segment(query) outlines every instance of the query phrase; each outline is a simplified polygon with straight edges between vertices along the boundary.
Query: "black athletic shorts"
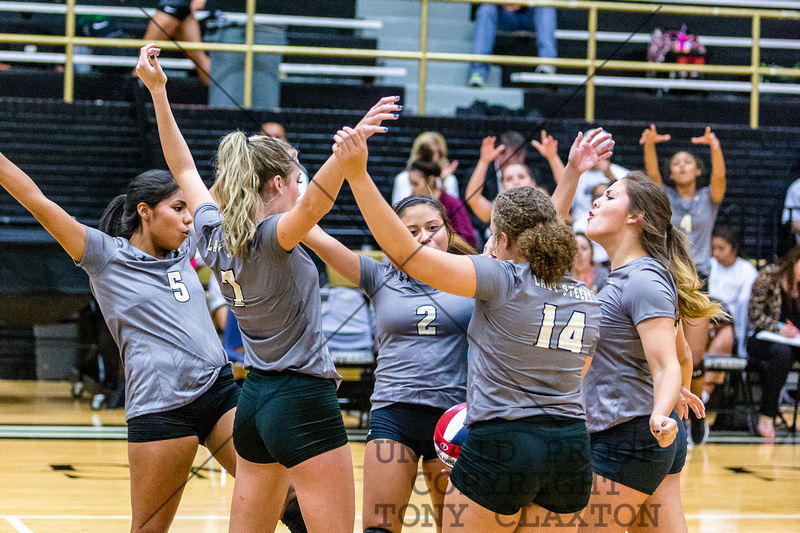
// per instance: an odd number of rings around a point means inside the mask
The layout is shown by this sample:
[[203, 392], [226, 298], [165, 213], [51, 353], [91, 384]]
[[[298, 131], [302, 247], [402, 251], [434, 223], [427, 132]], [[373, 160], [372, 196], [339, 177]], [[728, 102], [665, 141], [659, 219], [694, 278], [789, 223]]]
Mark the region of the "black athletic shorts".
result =
[[687, 436], [684, 424], [673, 411], [671, 417], [678, 422], [678, 433], [674, 441], [670, 446], [662, 448], [650, 431], [649, 416], [641, 416], [591, 435], [592, 461], [592, 470], [600, 476], [649, 495], [653, 494], [667, 474], [680, 473], [685, 463], [687, 448]]
[[469, 434], [449, 479], [454, 486], [473, 501], [493, 512], [504, 515], [514, 514], [533, 502], [549, 511], [561, 514], [573, 513], [584, 509], [589, 501], [592, 483], [589, 435], [584, 420], [559, 416], [540, 415], [517, 420], [496, 419], [472, 424], [469, 428]]
[[434, 444], [434, 434], [437, 423], [446, 410], [430, 406], [401, 403], [397, 403], [372, 411], [366, 442], [378, 439], [386, 439], [401, 443], [411, 449], [416, 455], [424, 460], [437, 459], [437, 453]]
[[187, 18], [191, 13], [191, 7], [190, 9], [191, 0], [160, 0], [157, 9], [181, 21]]
[[169, 411], [142, 415], [128, 420], [128, 442], [134, 443], [158, 441], [189, 436], [197, 436], [200, 444], [205, 445], [205, 440], [221, 417], [236, 406], [240, 395], [240, 388], [233, 379], [232, 369], [229, 364], [221, 369], [215, 382], [207, 391], [189, 404]]

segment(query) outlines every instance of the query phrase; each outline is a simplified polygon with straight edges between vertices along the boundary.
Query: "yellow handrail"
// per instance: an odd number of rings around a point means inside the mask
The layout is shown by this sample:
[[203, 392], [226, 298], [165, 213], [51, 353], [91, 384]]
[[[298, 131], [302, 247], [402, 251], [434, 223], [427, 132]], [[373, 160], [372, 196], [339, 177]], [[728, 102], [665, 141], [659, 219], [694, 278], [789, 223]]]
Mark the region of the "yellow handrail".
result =
[[[531, 57], [428, 52], [428, 14], [430, 2], [486, 3], [481, 0], [410, 0], [420, 2], [420, 51], [397, 51], [254, 44], [254, 26], [255, 0], [247, 0], [248, 19], [245, 44], [181, 42], [158, 42], [163, 50], [193, 50], [245, 52], [245, 79], [244, 106], [250, 108], [252, 101], [253, 53], [276, 53], [286, 55], [314, 55], [324, 57], [340, 57], [415, 60], [419, 65], [417, 108], [419, 113], [425, 113], [427, 85], [427, 64], [431, 61], [460, 62], [475, 61], [506, 65], [534, 66], [547, 64], [562, 68], [574, 68], [585, 69], [587, 73], [585, 117], [588, 123], [595, 120], [595, 84], [591, 76], [602, 63], [595, 57], [598, 11], [651, 13], [658, 9], [660, 14], [675, 14], [746, 18], [752, 19], [752, 41], [751, 64], [747, 66], [723, 65], [691, 65], [693, 72], [749, 76], [751, 85], [750, 126], [758, 128], [759, 112], [759, 84], [761, 75], [800, 77], [800, 68], [760, 67], [760, 50], [761, 20], [766, 18], [800, 20], [800, 10], [776, 9], [760, 9], [688, 5], [576, 0], [493, 0], [497, 5], [520, 4], [532, 7], [541, 6], [589, 10], [587, 59]], [[64, 36], [0, 34], [0, 43], [53, 45], [65, 47], [64, 101], [71, 102], [74, 97], [73, 53], [75, 45], [127, 48], [139, 48], [148, 42], [140, 39], [116, 39], [75, 37], [75, 0], [68, 0]], [[604, 69], [613, 70], [675, 72], [687, 71], [687, 65], [615, 60], [602, 61]]]

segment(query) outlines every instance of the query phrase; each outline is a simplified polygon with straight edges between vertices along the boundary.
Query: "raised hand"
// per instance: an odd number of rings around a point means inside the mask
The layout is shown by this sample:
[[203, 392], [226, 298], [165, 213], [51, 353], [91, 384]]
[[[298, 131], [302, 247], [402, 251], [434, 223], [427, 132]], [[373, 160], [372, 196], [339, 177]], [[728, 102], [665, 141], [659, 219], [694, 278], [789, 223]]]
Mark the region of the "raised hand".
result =
[[694, 137], [691, 139], [692, 143], [697, 144], [704, 144], [713, 146], [720, 144], [716, 136], [712, 131], [710, 127], [706, 127], [705, 131], [703, 136], [698, 137]]
[[551, 135], [547, 135], [546, 130], [541, 130], [541, 141], [533, 140], [531, 141], [531, 145], [546, 159], [550, 159], [558, 156], [558, 141], [554, 139]]
[[[356, 129], [362, 126], [379, 126], [383, 120], [395, 120], [399, 118], [399, 113], [404, 106], [396, 104], [399, 100], [400, 96], [390, 96], [381, 98], [364, 116], [357, 125]], [[374, 133], [381, 130], [364, 130], [370, 136]], [[385, 127], [382, 131], [386, 131]]]
[[580, 175], [591, 169], [601, 161], [610, 158], [612, 154], [612, 149], [615, 143], [611, 138], [611, 134], [604, 132], [601, 128], [597, 128], [587, 137], [583, 139], [583, 133], [579, 132], [571, 147], [567, 165]]
[[361, 125], [354, 129], [346, 126], [337, 132], [334, 136], [335, 143], [332, 148], [334, 156], [341, 170], [348, 179], [356, 178], [367, 175], [366, 170], [366, 165], [368, 157], [367, 139], [373, 134], [386, 131], [385, 127], [374, 125]]
[[666, 416], [653, 413], [650, 417], [650, 424], [651, 432], [657, 440], [660, 447], [668, 447], [674, 440], [678, 433], [678, 429], [677, 422], [673, 419]]
[[483, 139], [480, 151], [480, 161], [487, 164], [495, 160], [506, 147], [503, 145], [495, 146], [496, 137], [490, 136]]
[[160, 54], [160, 50], [154, 42], [141, 48], [138, 62], [134, 70], [134, 72], [143, 82], [151, 93], [155, 90], [164, 86], [168, 79], [159, 64], [157, 59]]
[[656, 144], [662, 142], [668, 141], [671, 139], [671, 135], [666, 134], [664, 135], [658, 134], [658, 133], [654, 124], [651, 124], [649, 128], [643, 131], [642, 135], [639, 141], [640, 145], [649, 144]]
[[453, 160], [448, 165], [444, 166], [441, 172], [440, 177], [445, 178], [453, 174], [457, 168], [459, 163], [457, 160]]

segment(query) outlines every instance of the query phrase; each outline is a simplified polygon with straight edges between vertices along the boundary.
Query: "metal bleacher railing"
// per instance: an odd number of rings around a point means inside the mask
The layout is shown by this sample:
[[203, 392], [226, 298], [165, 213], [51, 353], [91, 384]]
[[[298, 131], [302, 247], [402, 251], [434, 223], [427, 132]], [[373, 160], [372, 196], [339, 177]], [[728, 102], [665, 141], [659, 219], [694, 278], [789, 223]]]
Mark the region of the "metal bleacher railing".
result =
[[[418, 112], [425, 114], [427, 67], [429, 61], [459, 62], [484, 61], [496, 64], [534, 66], [546, 63], [561, 68], [584, 69], [586, 76], [557, 75], [545, 79], [538, 74], [520, 74], [515, 77], [520, 81], [573, 84], [585, 84], [585, 120], [593, 123], [595, 116], [595, 88], [602, 85], [624, 87], [661, 87], [743, 92], [750, 92], [750, 126], [757, 129], [759, 122], [759, 95], [766, 92], [800, 94], [800, 84], [761, 84], [761, 76], [780, 76], [800, 79], [800, 68], [761, 67], [761, 49], [765, 47], [800, 49], [800, 39], [761, 39], [761, 21], [770, 18], [800, 21], [798, 2], [780, 1], [761, 2], [764, 7], [726, 7], [720, 4], [754, 5], [742, 0], [665, 0], [654, 2], [563, 0], [493, 0], [497, 4], [521, 4], [529, 6], [548, 6], [589, 11], [587, 32], [560, 33], [559, 39], [587, 39], [587, 58], [547, 58], [498, 55], [485, 56], [428, 51], [428, 15], [431, 2], [486, 3], [479, 0], [410, 0], [420, 2], [420, 28], [419, 51], [399, 51], [254, 44], [254, 24], [291, 24], [358, 28], [381, 23], [377, 21], [255, 15], [255, 0], [247, 0], [247, 13], [240, 16], [246, 21], [246, 39], [244, 44], [178, 42], [161, 44], [163, 49], [201, 49], [209, 51], [245, 52], [245, 77], [244, 106], [250, 107], [252, 100], [253, 54], [258, 53], [277, 53], [288, 55], [413, 60], [419, 62]], [[615, 33], [598, 31], [598, 15], [600, 11], [636, 13], [650, 13], [742, 18], [751, 20], [751, 37], [719, 42], [730, 46], [751, 46], [751, 65], [691, 65], [691, 71], [699, 73], [750, 77], [750, 81], [666, 80], [616, 76], [593, 76], [601, 64], [606, 70], [640, 72], [679, 72], [687, 70], [686, 65], [640, 61], [605, 60], [597, 58], [597, 41], [625, 41], [628, 36]], [[64, 36], [25, 35], [0, 33], [0, 43], [14, 43], [65, 46], [65, 54], [40, 59], [65, 64], [64, 101], [73, 101], [75, 60], [91, 64], [92, 58], [74, 55], [75, 45], [132, 48], [142, 47], [146, 41], [135, 39], [109, 39], [75, 36], [75, 14], [102, 13], [130, 16], [145, 16], [141, 11], [131, 8], [104, 8], [96, 6], [77, 6], [77, 0], [66, 0], [65, 6], [19, 2], [0, 2], [0, 11], [31, 11], [35, 9], [48, 9], [66, 14]], [[375, 75], [397, 75], [401, 73], [371, 71]], [[633, 35], [631, 40], [642, 41], [644, 35]], [[349, 75], [359, 75], [356, 70]]]

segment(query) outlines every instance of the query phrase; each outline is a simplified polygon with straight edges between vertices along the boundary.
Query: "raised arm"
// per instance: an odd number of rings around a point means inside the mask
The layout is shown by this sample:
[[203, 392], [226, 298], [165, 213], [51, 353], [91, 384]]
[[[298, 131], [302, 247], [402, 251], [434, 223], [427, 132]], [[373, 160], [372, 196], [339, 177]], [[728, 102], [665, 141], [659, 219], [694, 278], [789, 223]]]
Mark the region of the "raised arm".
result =
[[86, 227], [74, 219], [58, 205], [46, 197], [30, 177], [0, 153], [0, 185], [24, 207], [31, 213], [34, 217], [58, 242], [73, 260], [80, 261], [83, 257], [86, 244]]
[[162, 150], [169, 168], [184, 193], [189, 210], [194, 213], [198, 206], [204, 203], [214, 203], [213, 199], [200, 176], [188, 147], [173, 116], [167, 96], [166, 87], [167, 78], [158, 62], [158, 56], [160, 51], [155, 44], [148, 44], [141, 49], [138, 63], [135, 69], [135, 73], [147, 87], [153, 100]]
[[723, 201], [726, 189], [726, 167], [720, 143], [715, 134], [712, 132], [710, 127], [707, 126], [703, 136], [692, 138], [692, 143], [697, 144], [705, 144], [709, 145], [711, 152], [712, 169], [710, 179], [710, 189], [712, 200], [718, 204]]
[[547, 135], [546, 130], [541, 130], [541, 141], [532, 140], [531, 145], [547, 160], [552, 172], [555, 183], [558, 184], [562, 179], [565, 167], [562, 161], [558, 155], [558, 141], [554, 139], [551, 135]]
[[[301, 200], [278, 221], [276, 232], [278, 241], [284, 250], [292, 250], [332, 207], [348, 170], [341, 167], [337, 158], [332, 155], [311, 180], [306, 191]], [[360, 135], [364, 137], [364, 141], [374, 133], [384, 132], [388, 129], [379, 125], [383, 121], [397, 118], [396, 112], [402, 109], [396, 104], [398, 97], [393, 96], [383, 98], [367, 112], [357, 126]], [[356, 131], [346, 127], [335, 135], [336, 145]], [[363, 164], [367, 164], [365, 155]]]
[[640, 139], [640, 143], [644, 148], [644, 160], [646, 173], [658, 186], [663, 187], [663, 180], [659, 168], [657, 154], [655, 144], [671, 140], [671, 135], [662, 135], [658, 134], [655, 125], [651, 123], [650, 128], [644, 130]]
[[490, 165], [504, 149], [504, 145], [494, 146], [496, 138], [491, 136], [483, 139], [480, 151], [480, 157], [465, 190], [465, 199], [468, 205], [479, 219], [485, 223], [490, 221], [492, 206], [492, 202], [482, 195], [482, 193], [487, 172]]
[[559, 216], [566, 219], [569, 214], [580, 176], [595, 166], [599, 161], [610, 158], [615, 141], [607, 142], [611, 139], [611, 135], [605, 132], [601, 128], [597, 128], [584, 140], [582, 131], [578, 133], [570, 150], [569, 158], [562, 177], [551, 198]]
[[667, 317], [645, 319], [636, 326], [641, 339], [646, 358], [653, 378], [654, 396], [652, 413], [650, 419], [651, 430], [661, 447], [668, 447], [674, 440], [678, 431], [676, 422], [669, 417], [678, 400], [682, 385], [681, 367], [678, 360], [674, 327], [674, 319]]
[[360, 286], [361, 271], [360, 270], [360, 256], [356, 253], [349, 249], [333, 237], [329, 235], [316, 224], [306, 235], [302, 242], [312, 250], [330, 267], [350, 283], [356, 287]]
[[474, 265], [468, 257], [446, 253], [417, 243], [401, 220], [386, 202], [366, 170], [367, 147], [366, 138], [358, 133], [345, 132], [341, 142], [337, 141], [337, 149], [333, 151], [341, 161], [357, 203], [373, 235], [386, 254], [395, 265], [410, 276], [445, 292], [468, 297], [474, 297], [476, 288], [476, 274]]

